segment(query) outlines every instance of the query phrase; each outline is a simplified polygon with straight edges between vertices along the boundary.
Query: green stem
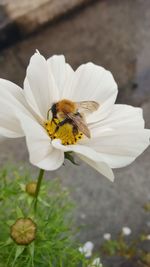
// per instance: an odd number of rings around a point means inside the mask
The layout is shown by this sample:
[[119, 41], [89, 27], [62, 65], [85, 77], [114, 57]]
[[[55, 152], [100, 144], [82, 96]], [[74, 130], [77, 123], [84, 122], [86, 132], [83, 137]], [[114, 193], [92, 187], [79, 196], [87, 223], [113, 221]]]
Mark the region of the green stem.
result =
[[35, 195], [34, 210], [36, 214], [37, 205], [38, 197], [40, 190], [42, 179], [43, 179], [44, 171], [43, 169], [40, 169], [39, 176], [38, 177], [36, 190]]

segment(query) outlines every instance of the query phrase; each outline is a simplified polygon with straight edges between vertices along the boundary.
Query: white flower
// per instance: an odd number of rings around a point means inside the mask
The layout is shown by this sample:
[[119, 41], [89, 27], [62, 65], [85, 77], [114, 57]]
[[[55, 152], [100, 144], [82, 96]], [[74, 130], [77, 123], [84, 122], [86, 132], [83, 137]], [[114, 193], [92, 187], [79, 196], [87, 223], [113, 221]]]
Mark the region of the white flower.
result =
[[[118, 168], [123, 167], [129, 164], [146, 149], [149, 144], [150, 131], [144, 128], [144, 121], [141, 109], [126, 105], [118, 104], [114, 104], [117, 96], [117, 85], [111, 73], [103, 68], [92, 63], [82, 64], [75, 72], [65, 61], [64, 56], [53, 56], [47, 60], [37, 51], [31, 58], [27, 71], [23, 90], [18, 86], [6, 80], [0, 79], [0, 133], [2, 137], [14, 138], [25, 136], [29, 154], [30, 162], [34, 165], [46, 170], [54, 170], [60, 167], [64, 161], [64, 152], [74, 152], [83, 160], [112, 181], [114, 180], [114, 175], [111, 168]], [[86, 114], [86, 121], [91, 134], [90, 140], [84, 136], [75, 144], [63, 145], [58, 134], [56, 139], [50, 138], [46, 130], [47, 113], [54, 103], [63, 99], [68, 99], [74, 102], [83, 101], [96, 101], [100, 105], [98, 110], [90, 114]], [[66, 129], [60, 127], [61, 134], [67, 134]]]
[[147, 238], [145, 239], [150, 240], [150, 234], [145, 237]]
[[130, 235], [132, 231], [131, 230], [129, 227], [123, 227], [122, 230], [122, 234], [126, 236]]
[[95, 258], [92, 263], [89, 267], [103, 267], [101, 263], [101, 262], [100, 258]]
[[111, 239], [111, 234], [109, 233], [105, 233], [103, 236], [104, 239], [108, 241], [109, 240]]
[[92, 263], [89, 267], [102, 267], [101, 261], [100, 258], [95, 258]]
[[83, 247], [79, 247], [79, 251], [83, 254], [84, 254], [86, 258], [88, 258], [92, 256], [92, 252], [94, 247], [94, 244], [90, 241], [89, 241], [85, 243]]

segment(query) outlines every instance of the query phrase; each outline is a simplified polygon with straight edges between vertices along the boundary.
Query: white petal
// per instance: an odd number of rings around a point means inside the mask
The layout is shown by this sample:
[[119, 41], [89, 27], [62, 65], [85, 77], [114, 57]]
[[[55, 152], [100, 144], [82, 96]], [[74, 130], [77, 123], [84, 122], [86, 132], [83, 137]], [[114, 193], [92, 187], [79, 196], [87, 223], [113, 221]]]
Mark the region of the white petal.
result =
[[0, 133], [5, 136], [8, 137], [19, 137], [24, 136], [20, 123], [17, 117], [16, 116], [16, 110], [17, 110], [28, 113], [27, 108], [27, 104], [24, 97], [22, 89], [18, 86], [11, 82], [3, 79], [0, 79]]
[[70, 66], [70, 65], [65, 63], [65, 59], [64, 56], [54, 56], [50, 58], [49, 57], [48, 62], [49, 68], [55, 79], [55, 81], [59, 90], [59, 95], [60, 99], [66, 98], [75, 101], [94, 100], [100, 103], [100, 109], [92, 114], [88, 115], [87, 122], [89, 123], [97, 121], [104, 118], [111, 110], [113, 104], [114, 104], [117, 94], [117, 86], [111, 73], [103, 68], [94, 64], [89, 63], [82, 65], [74, 72]]
[[78, 154], [78, 156], [95, 169], [102, 174], [112, 181], [114, 180], [114, 176], [112, 171], [110, 167], [106, 164], [100, 154], [95, 151], [91, 148], [81, 145], [70, 145], [66, 146], [62, 145], [60, 140], [57, 139], [52, 141], [52, 145], [56, 148], [61, 150], [65, 152], [72, 151]]
[[86, 251], [93, 251], [94, 247], [94, 245], [91, 241], [87, 241], [84, 245], [85, 252]]
[[125, 131], [133, 129], [134, 131], [137, 127], [137, 129], [142, 129], [144, 128], [144, 124], [143, 113], [142, 109], [140, 108], [133, 107], [128, 105], [125, 105], [115, 104], [112, 109], [111, 114], [104, 119], [97, 123], [89, 124], [90, 131], [93, 138], [101, 135], [107, 130], [111, 130], [111, 131], [115, 129], [121, 130], [125, 130]]
[[90, 159], [100, 161], [101, 159], [101, 158], [98, 153], [91, 148], [89, 147], [87, 147], [83, 145], [68, 145], [66, 146], [61, 144], [61, 140], [57, 139], [55, 139], [52, 141], [52, 145], [56, 148], [61, 150], [65, 152], [72, 151], [78, 153], [82, 155], [84, 155], [90, 158]]
[[101, 156], [108, 165], [112, 168], [117, 168], [126, 166], [135, 160], [136, 157], [138, 156], [149, 146], [150, 130], [144, 129], [144, 122], [142, 114], [142, 110], [140, 108], [136, 108], [126, 105], [114, 105], [112, 112], [108, 117], [96, 124], [94, 124], [90, 127], [92, 139], [85, 139], [81, 142], [82, 144], [90, 147], [100, 153]]
[[95, 267], [102, 267], [100, 258], [95, 258], [92, 263], [92, 266]]
[[113, 182], [115, 178], [112, 170], [106, 163], [101, 161], [102, 162], [97, 162], [89, 159], [89, 158], [82, 155], [79, 155], [80, 158], [93, 168], [100, 173], [106, 177], [112, 182]]
[[51, 145], [51, 141], [44, 128], [39, 124], [35, 121], [29, 117], [19, 112], [18, 117], [20, 118], [22, 125], [22, 127], [25, 133], [28, 150], [29, 150], [30, 162], [34, 165], [40, 168], [47, 170], [54, 170], [58, 168], [63, 164], [64, 158], [64, 153], [61, 151], [56, 149]]
[[79, 247], [79, 251], [83, 254], [84, 254], [85, 257], [88, 258], [92, 256], [92, 252], [94, 247], [94, 244], [90, 241], [89, 241], [85, 243], [83, 247]]
[[132, 232], [132, 231], [128, 226], [127, 228], [126, 226], [122, 228], [122, 234], [126, 236], [129, 236]]
[[115, 130], [115, 129], [104, 134], [92, 139], [87, 143], [86, 141], [86, 145], [87, 145], [98, 152], [99, 152], [104, 161], [105, 162], [112, 168], [118, 168], [123, 167], [128, 165], [132, 162], [149, 146], [150, 130], [143, 129], [137, 130], [138, 129], [132, 130]]
[[47, 62], [43, 56], [38, 53], [36, 53], [31, 57], [29, 65], [27, 69], [27, 73], [26, 78], [24, 84], [24, 90], [26, 98], [30, 106], [36, 111], [38, 115], [45, 119], [47, 118], [47, 112], [54, 102], [58, 101], [59, 97], [59, 93], [53, 77], [52, 73], [50, 73]]
[[109, 240], [111, 240], [111, 234], [109, 233], [104, 233], [103, 238], [108, 241]]
[[71, 88], [71, 84], [74, 74], [74, 72], [70, 65], [65, 62], [65, 57], [62, 55], [54, 55], [47, 60], [50, 72], [51, 72], [55, 80], [56, 85], [59, 90], [59, 98], [61, 99], [66, 98], [70, 98], [69, 95], [70, 90]]
[[[10, 138], [14, 138], [23, 137], [24, 135], [23, 130], [21, 134], [21, 132], [20, 133], [16, 132], [18, 129], [14, 127], [15, 128], [11, 130], [6, 128], [7, 127], [0, 127], [0, 130], [1, 138], [2, 136], [4, 140], [5, 138], [4, 137]], [[21, 128], [20, 132], [21, 130], [22, 130]]]
[[99, 102], [100, 106], [99, 110], [88, 116], [87, 121], [88, 123], [97, 121], [103, 118], [110, 112], [113, 105], [116, 99], [117, 93], [117, 85], [111, 73], [103, 68], [92, 63], [89, 63], [82, 65], [76, 70], [72, 84], [69, 94], [69, 98], [73, 100], [74, 101], [82, 101], [86, 100], [88, 101], [93, 100]]

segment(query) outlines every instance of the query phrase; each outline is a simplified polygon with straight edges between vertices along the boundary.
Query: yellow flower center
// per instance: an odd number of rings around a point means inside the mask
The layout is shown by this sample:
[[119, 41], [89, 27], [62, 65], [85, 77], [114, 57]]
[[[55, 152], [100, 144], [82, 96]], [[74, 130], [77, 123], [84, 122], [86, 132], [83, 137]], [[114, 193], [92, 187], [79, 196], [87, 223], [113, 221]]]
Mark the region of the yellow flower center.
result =
[[53, 119], [51, 120], [46, 121], [44, 125], [47, 132], [51, 139], [59, 139], [61, 140], [63, 145], [67, 145], [76, 144], [78, 140], [79, 140], [83, 137], [83, 133], [78, 131], [78, 130], [76, 127], [75, 130], [73, 124], [68, 122], [64, 122], [64, 124], [60, 125], [58, 124], [64, 120], [62, 119]]

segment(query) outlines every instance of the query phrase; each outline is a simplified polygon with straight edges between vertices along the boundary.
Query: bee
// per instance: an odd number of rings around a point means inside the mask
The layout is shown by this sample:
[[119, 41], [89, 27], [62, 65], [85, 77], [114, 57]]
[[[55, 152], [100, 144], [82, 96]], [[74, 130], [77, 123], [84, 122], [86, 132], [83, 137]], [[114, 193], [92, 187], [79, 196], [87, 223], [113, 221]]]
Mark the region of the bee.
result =
[[99, 108], [99, 104], [97, 102], [93, 101], [87, 101], [75, 102], [65, 99], [53, 104], [51, 108], [48, 112], [51, 110], [52, 114], [52, 120], [55, 121], [54, 119], [60, 119], [60, 121], [57, 125], [55, 132], [59, 129], [60, 126], [62, 126], [67, 123], [71, 124], [73, 128], [73, 131], [74, 135], [78, 133], [78, 131], [80, 131], [86, 136], [89, 138], [90, 138], [90, 132], [88, 128], [87, 124], [84, 118], [84, 115], [95, 111]]

